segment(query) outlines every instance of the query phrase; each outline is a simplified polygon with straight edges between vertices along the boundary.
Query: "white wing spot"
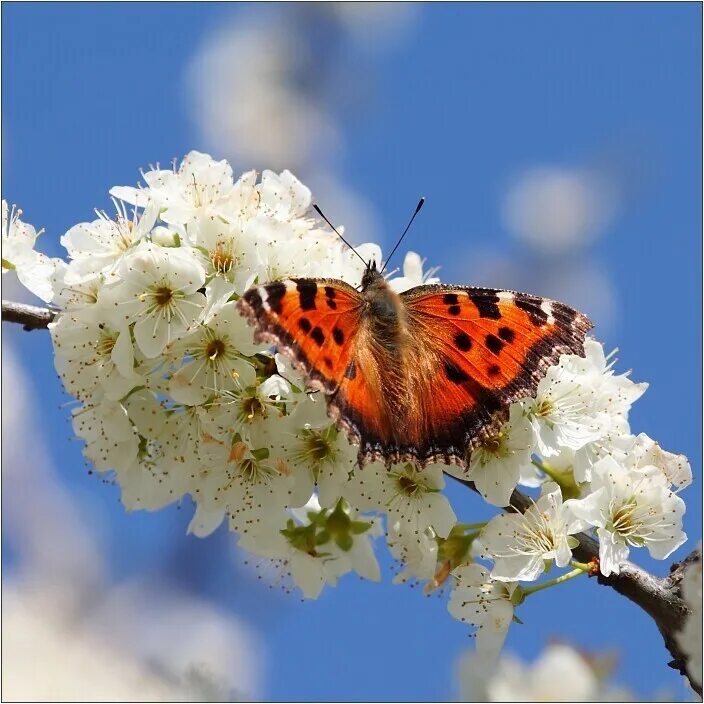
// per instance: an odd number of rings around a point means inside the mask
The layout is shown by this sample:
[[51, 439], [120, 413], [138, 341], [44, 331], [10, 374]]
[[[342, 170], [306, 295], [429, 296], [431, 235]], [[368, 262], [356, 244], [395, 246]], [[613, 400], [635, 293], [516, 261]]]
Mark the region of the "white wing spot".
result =
[[261, 299], [264, 309], [268, 311], [271, 309], [267, 301], [268, 297], [268, 294], [265, 287], [259, 287], [257, 290]]
[[546, 313], [547, 317], [547, 323], [551, 325], [555, 323], [555, 319], [552, 313], [552, 302], [547, 300], [542, 301], [540, 306], [542, 310]]

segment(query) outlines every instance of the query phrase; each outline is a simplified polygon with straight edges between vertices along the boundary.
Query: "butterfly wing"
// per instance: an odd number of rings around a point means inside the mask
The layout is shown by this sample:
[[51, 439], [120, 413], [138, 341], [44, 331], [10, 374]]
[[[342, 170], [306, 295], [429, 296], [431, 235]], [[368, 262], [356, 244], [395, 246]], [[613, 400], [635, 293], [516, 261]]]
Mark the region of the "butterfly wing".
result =
[[335, 280], [302, 278], [271, 282], [248, 290], [236, 304], [239, 310], [255, 328], [255, 341], [273, 344], [301, 371], [309, 377], [312, 388], [331, 394], [337, 390], [349, 365], [359, 325], [361, 298], [356, 290], [342, 281]]
[[584, 337], [593, 324], [584, 315], [561, 303], [522, 293], [492, 289], [439, 286], [419, 286], [401, 294], [407, 313], [409, 333], [414, 342], [411, 364], [432, 370], [423, 378], [409, 379], [409, 393], [418, 399], [408, 429], [420, 464], [436, 461], [465, 465], [467, 452], [495, 433], [507, 418], [509, 405], [520, 398], [533, 395], [548, 367], [558, 363], [561, 354], [584, 354]]
[[378, 368], [367, 346], [369, 332], [362, 318], [363, 301], [357, 290], [340, 280], [304, 278], [274, 282], [248, 290], [237, 304], [239, 310], [255, 328], [255, 341], [273, 344], [308, 378], [311, 387], [326, 394], [329, 414], [347, 434], [351, 441], [360, 444], [363, 432], [377, 447], [380, 438], [387, 438], [388, 420], [385, 414]]

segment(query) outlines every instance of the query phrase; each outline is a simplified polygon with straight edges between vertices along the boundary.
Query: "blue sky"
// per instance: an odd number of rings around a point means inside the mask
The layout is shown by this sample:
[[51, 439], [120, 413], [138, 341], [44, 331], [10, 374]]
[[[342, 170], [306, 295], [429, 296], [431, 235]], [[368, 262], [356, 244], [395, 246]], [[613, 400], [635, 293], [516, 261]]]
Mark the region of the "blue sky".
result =
[[[487, 284], [486, 251], [510, 264], [509, 273], [493, 284], [505, 287], [536, 273], [535, 261], [507, 230], [500, 214], [503, 195], [514, 174], [540, 163], [570, 167], [607, 163], [626, 185], [622, 206], [588, 254], [614, 287], [614, 321], [595, 333], [619, 351], [620, 367], [651, 386], [630, 414], [632, 430], [646, 432], [668, 449], [689, 455], [696, 482], [684, 495], [688, 508], [684, 527], [695, 541], [701, 536], [701, 7], [698, 3], [498, 4], [425, 5], [405, 39], [373, 62], [374, 75], [356, 77], [375, 86], [373, 98], [337, 116], [346, 144], [337, 172], [375, 207], [388, 247], [422, 193], [429, 200], [406, 243], [440, 266], [447, 282]], [[206, 33], [239, 9], [216, 4], [4, 4], [2, 8], [3, 197], [22, 206], [29, 222], [47, 229], [39, 245], [49, 255], [60, 256], [59, 238], [73, 223], [90, 218], [93, 207], [108, 207], [107, 188], [136, 182], [139, 168], [205, 147], [192, 119], [183, 71]], [[262, 589], [229, 558], [233, 541], [222, 531], [204, 541], [185, 534], [191, 507], [168, 509], [157, 514], [124, 514], [115, 489], [86, 474], [78, 443], [70, 441], [65, 398], [51, 366], [49, 335], [6, 330], [21, 350], [42, 402], [36, 416], [49, 440], [61, 477], [88, 516], [94, 516], [114, 581], [148, 570], [160, 571], [242, 617], [260, 632], [266, 651], [265, 697], [276, 699], [435, 699], [453, 697], [453, 661], [471, 643], [464, 628], [447, 615], [444, 597], [424, 598], [418, 589], [390, 585], [391, 567], [382, 586], [350, 578], [312, 603]], [[588, 648], [617, 650], [620, 656], [617, 678], [643, 697], [664, 687], [681, 694], [680, 678], [666, 667], [667, 655], [654, 625], [630, 603], [584, 579], [529, 599], [520, 615], [525, 624], [511, 629], [506, 647], [530, 660], [555, 636]], [[464, 517], [486, 515], [478, 500], [452, 490]], [[548, 291], [561, 260], [532, 277], [536, 294]], [[668, 568], [639, 553], [635, 559], [660, 574]]]

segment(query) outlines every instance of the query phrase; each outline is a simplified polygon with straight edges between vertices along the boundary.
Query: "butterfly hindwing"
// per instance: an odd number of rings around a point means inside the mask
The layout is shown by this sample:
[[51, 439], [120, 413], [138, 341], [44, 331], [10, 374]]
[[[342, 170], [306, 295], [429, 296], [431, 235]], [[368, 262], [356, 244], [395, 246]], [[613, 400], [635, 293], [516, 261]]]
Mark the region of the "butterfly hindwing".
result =
[[238, 303], [239, 310], [256, 328], [255, 341], [275, 344], [278, 350], [287, 355], [296, 366], [310, 378], [311, 386], [330, 394], [336, 390], [345, 376], [355, 345], [355, 338], [359, 328], [361, 300], [358, 291], [339, 280], [301, 278], [277, 281], [253, 288], [246, 292]]
[[562, 354], [583, 354], [584, 336], [592, 324], [586, 317], [566, 305], [531, 295], [494, 289], [424, 286], [402, 293], [408, 316], [408, 327], [417, 347], [416, 354], [432, 358], [434, 370], [425, 384], [416, 422], [418, 428], [416, 442], [419, 461], [434, 460], [465, 464], [466, 452], [497, 431], [508, 415], [509, 404], [521, 398], [534, 395], [538, 384], [549, 366], [556, 364]]

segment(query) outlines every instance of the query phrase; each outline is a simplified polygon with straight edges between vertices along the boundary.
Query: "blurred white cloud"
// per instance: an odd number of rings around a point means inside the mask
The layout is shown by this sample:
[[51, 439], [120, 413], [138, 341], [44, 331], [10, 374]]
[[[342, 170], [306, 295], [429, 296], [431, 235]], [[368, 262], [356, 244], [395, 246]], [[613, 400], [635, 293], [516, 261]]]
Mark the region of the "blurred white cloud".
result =
[[3, 571], [2, 632], [2, 684], [4, 700], [40, 701], [73, 700], [117, 701], [158, 701], [221, 700], [256, 697], [260, 691], [263, 652], [256, 635], [232, 616], [162, 580], [145, 578], [123, 584], [109, 584], [98, 528], [82, 515], [74, 499], [59, 482], [43, 438], [32, 390], [9, 335], [5, 335], [2, 359], [3, 397], [2, 433], [4, 537], [17, 557], [17, 565]]
[[505, 194], [503, 206], [503, 217], [506, 226], [513, 235], [537, 250], [550, 254], [566, 252], [574, 248], [589, 245], [605, 232], [611, 223], [619, 207], [621, 196], [617, 182], [605, 173], [593, 170], [550, 166], [538, 166], [528, 170], [518, 176]]
[[332, 117], [314, 98], [314, 92], [301, 90], [300, 76], [309, 69], [312, 59], [307, 46], [281, 14], [267, 14], [260, 16], [252, 16], [220, 26], [205, 41], [199, 54], [193, 60], [188, 71], [188, 82], [192, 95], [191, 105], [198, 125], [208, 145], [216, 154], [229, 156], [236, 169], [267, 168], [295, 170], [308, 161], [315, 151], [327, 154], [335, 152], [339, 141], [339, 134]]
[[618, 295], [611, 277], [601, 262], [594, 254], [580, 250], [575, 254], [565, 253], [561, 256], [545, 257], [531, 251], [515, 252], [502, 252], [492, 249], [472, 249], [456, 259], [460, 264], [451, 264], [443, 274], [446, 281], [469, 281], [473, 285], [516, 290], [535, 294], [561, 301], [587, 314], [597, 326], [595, 334], [601, 338], [612, 330], [619, 313]]

